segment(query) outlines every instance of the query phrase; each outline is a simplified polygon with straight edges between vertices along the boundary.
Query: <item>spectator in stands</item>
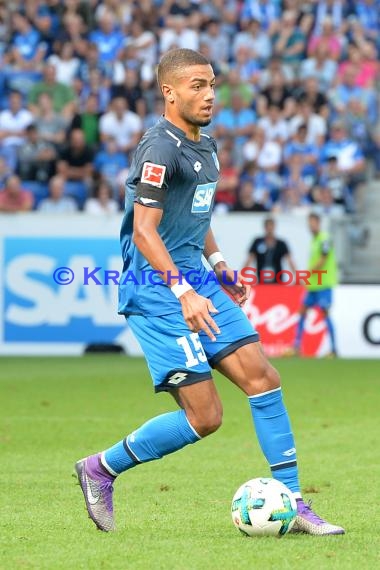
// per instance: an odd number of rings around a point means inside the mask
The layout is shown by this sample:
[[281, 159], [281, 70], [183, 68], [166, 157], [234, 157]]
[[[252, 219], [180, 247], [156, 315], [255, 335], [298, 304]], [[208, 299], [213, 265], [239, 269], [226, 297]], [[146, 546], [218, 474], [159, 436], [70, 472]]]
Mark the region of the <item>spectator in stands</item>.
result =
[[[86, 85], [89, 86], [91, 73], [94, 70], [99, 73], [104, 77], [110, 82], [120, 82], [119, 78], [114, 77], [112, 66], [108, 66], [103, 62], [99, 60], [99, 53], [98, 46], [92, 43], [88, 43], [87, 49], [84, 57], [80, 59], [80, 63], [74, 83], [76, 91], [80, 93]], [[124, 78], [124, 68], [123, 70], [121, 80]]]
[[92, 28], [94, 23], [94, 14], [91, 3], [86, 1], [80, 0], [66, 0], [62, 3], [58, 7], [60, 18], [64, 19], [71, 15], [76, 15], [80, 17], [87, 28]]
[[236, 55], [236, 60], [232, 67], [238, 71], [241, 81], [248, 83], [250, 83], [254, 86], [259, 83], [260, 73], [260, 67], [256, 59], [255, 59], [248, 46], [241, 45], [237, 50]]
[[230, 43], [228, 35], [222, 30], [220, 19], [209, 19], [205, 26], [205, 31], [201, 34], [200, 39], [201, 42], [206, 44], [209, 48], [209, 56], [211, 61], [217, 60], [220, 64], [227, 63], [230, 58]]
[[333, 20], [327, 15], [323, 20], [321, 26], [321, 31], [316, 30], [309, 41], [308, 48], [308, 57], [314, 57], [318, 48], [323, 45], [325, 49], [330, 55], [331, 59], [338, 61], [341, 57], [343, 46], [341, 37], [338, 32], [334, 29]]
[[269, 105], [267, 115], [260, 118], [257, 125], [265, 134], [267, 140], [276, 140], [280, 145], [284, 144], [287, 140], [289, 135], [287, 121], [284, 120], [281, 113], [281, 109], [278, 105], [274, 104]]
[[214, 136], [218, 141], [222, 141], [228, 138], [235, 138], [235, 153], [240, 154], [240, 148], [248, 139], [253, 133], [256, 117], [254, 111], [250, 108], [248, 108], [239, 92], [232, 93], [231, 103], [231, 107], [222, 108], [215, 116], [213, 122]]
[[279, 181], [274, 177], [273, 173], [258, 168], [255, 162], [245, 163], [242, 171], [240, 181], [243, 184], [248, 181], [253, 185], [253, 197], [256, 203], [261, 204], [265, 209], [270, 210], [274, 202], [278, 199], [279, 186], [275, 183]]
[[379, 42], [380, 16], [379, 4], [378, 0], [356, 0], [354, 4], [356, 14], [361, 25], [363, 29], [366, 38], [375, 41]]
[[79, 109], [82, 110], [85, 108], [87, 100], [90, 94], [96, 95], [97, 99], [97, 105], [100, 113], [104, 113], [107, 109], [111, 98], [110, 81], [104, 73], [98, 69], [91, 69], [89, 73], [89, 79], [87, 84], [87, 82], [83, 84], [79, 94]]
[[268, 34], [270, 35], [280, 17], [280, 4], [269, 0], [245, 0], [241, 16], [241, 20], [243, 25], [253, 19], [259, 21], [262, 29]]
[[94, 169], [97, 175], [107, 182], [115, 191], [115, 186], [116, 180], [120, 172], [129, 166], [126, 154], [119, 149], [115, 137], [109, 136], [104, 144], [103, 148], [95, 155], [94, 164]]
[[112, 65], [121, 55], [124, 43], [124, 36], [117, 25], [115, 15], [111, 10], [104, 10], [101, 15], [98, 21], [99, 27], [89, 34], [89, 41], [98, 46], [100, 62]]
[[255, 197], [254, 188], [252, 182], [246, 179], [241, 185], [239, 189], [238, 194], [237, 200], [234, 207], [234, 211], [239, 212], [263, 212], [268, 211], [266, 207], [260, 202], [256, 202]]
[[254, 96], [254, 91], [252, 86], [241, 80], [239, 70], [235, 68], [233, 68], [228, 71], [227, 75], [222, 76], [220, 85], [216, 91], [216, 99], [218, 104], [223, 107], [231, 107], [233, 94], [238, 92], [246, 105], [251, 107]]
[[320, 89], [320, 85], [316, 77], [309, 77], [304, 80], [301, 87], [297, 91], [297, 98], [300, 102], [307, 101], [311, 106], [312, 112], [321, 116], [327, 121], [329, 117], [330, 112], [328, 103], [328, 99], [324, 92]]
[[33, 122], [33, 116], [31, 112], [23, 107], [22, 96], [19, 92], [14, 91], [10, 94], [9, 99], [8, 108], [0, 112], [0, 149], [2, 153], [7, 159], [9, 166], [13, 169], [15, 165], [17, 153], [17, 149], [22, 145], [25, 139], [25, 128]]
[[10, 50], [6, 57], [7, 62], [13, 67], [20, 70], [35, 70], [39, 69], [46, 53], [46, 45], [41, 40], [40, 34], [32, 25], [26, 15], [20, 12], [13, 12], [12, 17], [13, 39]]
[[[254, 60], [259, 62], [263, 66], [265, 66], [272, 54], [272, 48], [269, 36], [261, 27], [260, 23], [257, 19], [252, 19], [243, 30], [237, 33], [234, 37], [232, 48], [234, 59], [236, 59], [238, 51], [242, 46], [246, 47]], [[217, 59], [217, 51], [215, 59]]]
[[233, 209], [236, 201], [239, 182], [239, 171], [236, 165], [232, 159], [232, 156], [228, 149], [222, 147], [218, 153], [218, 157], [220, 165], [220, 176], [216, 192], [215, 201], [216, 211], [227, 211]]
[[18, 150], [18, 154], [17, 167], [16, 171], [22, 180], [46, 183], [49, 178], [54, 174], [55, 168], [55, 163], [57, 156], [56, 150], [52, 143], [46, 141], [39, 137], [36, 125], [32, 124], [26, 128], [26, 141]]
[[22, 185], [19, 177], [15, 175], [11, 175], [6, 180], [4, 186], [0, 191], [0, 212], [14, 213], [15, 212], [23, 212], [32, 210], [34, 201], [33, 195], [30, 191], [22, 189]]
[[63, 16], [62, 21], [63, 26], [59, 27], [53, 42], [53, 49], [55, 53], [59, 53], [62, 44], [68, 42], [73, 46], [74, 53], [76, 57], [83, 58], [86, 56], [88, 42], [86, 38], [86, 26], [82, 17], [80, 14], [70, 12]]
[[326, 44], [320, 43], [315, 50], [314, 56], [306, 59], [302, 62], [300, 70], [299, 77], [302, 81], [311, 77], [315, 78], [316, 82], [322, 90], [327, 90], [332, 84], [335, 78], [337, 70], [337, 63], [331, 58], [328, 50]]
[[297, 129], [297, 130], [291, 141], [286, 144], [283, 155], [284, 160], [284, 164], [287, 169], [288, 174], [291, 170], [291, 164], [294, 156], [297, 155], [300, 157], [301, 176], [305, 179], [309, 179], [307, 183], [310, 187], [314, 183], [317, 176], [317, 166], [319, 158], [319, 150], [317, 146], [308, 142], [307, 139], [307, 128], [306, 124], [301, 124]]
[[117, 97], [111, 101], [109, 111], [101, 117], [99, 127], [101, 140], [104, 144], [109, 137], [115, 137], [119, 150], [128, 153], [135, 149], [141, 136], [142, 130], [142, 122], [139, 116], [128, 109], [126, 101], [123, 97]]
[[157, 42], [155, 35], [149, 27], [144, 28], [141, 21], [133, 20], [129, 28], [129, 34], [125, 40], [125, 45], [130, 48], [134, 49], [135, 58], [140, 66], [145, 67], [144, 73], [149, 73], [154, 74], [154, 69], [156, 64]]
[[[245, 124], [227, 129], [222, 138], [221, 155], [231, 153], [231, 168], [237, 170], [239, 180], [254, 184], [257, 201], [270, 194], [264, 206], [247, 199], [253, 209], [268, 207], [290, 212], [306, 209], [296, 185], [315, 177], [316, 163], [307, 161], [308, 151], [315, 159], [315, 146], [324, 149], [328, 125], [341, 118], [350, 144], [341, 156], [350, 156], [354, 145], [372, 161], [380, 177], [379, 93], [380, 13], [379, 0], [232, 0], [207, 2], [200, 0], [122, 2], [118, 0], [82, 1], [11, 0], [7, 6], [0, 0], [0, 117], [10, 112], [7, 96], [12, 90], [20, 91], [30, 102], [37, 133], [15, 135], [26, 140], [18, 161], [17, 172], [33, 180], [24, 186], [32, 189], [37, 202], [44, 193], [35, 187], [46, 175], [44, 160], [31, 168], [27, 157], [40, 156], [53, 145], [59, 161], [67, 131], [80, 129], [84, 132], [86, 145], [96, 153], [102, 149], [107, 157], [97, 168], [96, 175], [102, 177], [98, 171], [124, 171], [123, 180], [115, 185], [117, 193], [123, 191], [129, 156], [141, 134], [162, 115], [162, 101], [157, 102], [157, 87], [154, 73], [161, 50], [177, 45], [200, 49], [212, 63], [216, 74], [216, 109], [213, 121], [205, 131], [210, 134], [221, 116], [235, 115], [233, 100], [237, 91], [251, 117]], [[326, 211], [335, 211], [328, 207], [328, 186], [335, 204], [344, 187], [344, 203], [338, 205], [349, 211], [354, 211], [353, 190], [363, 178], [364, 170], [351, 174], [340, 169], [342, 157], [335, 160], [338, 173], [324, 180], [329, 161], [322, 155], [315, 195], [322, 189]], [[278, 106], [291, 138], [285, 142], [284, 154], [278, 140], [266, 140], [262, 128], [256, 128], [260, 117], [260, 127], [273, 131], [269, 108]], [[7, 171], [15, 171], [17, 154], [12, 146], [4, 144], [0, 119], [0, 157], [7, 161]], [[66, 191], [74, 191], [81, 205], [88, 193], [88, 185], [78, 180], [66, 182]], [[116, 115], [111, 100], [123, 96], [128, 106]], [[302, 44], [305, 50], [305, 36], [308, 40], [308, 58], [299, 64]], [[300, 172], [289, 178], [287, 188], [283, 184], [289, 174], [289, 162]], [[116, 138], [118, 149], [116, 153], [103, 148], [109, 136], [111, 149]], [[298, 127], [307, 125], [306, 141], [298, 137]], [[114, 157], [120, 153], [124, 157], [122, 162]], [[41, 82], [41, 64], [45, 74]], [[103, 174], [111, 181], [113, 174]]]
[[271, 174], [276, 181], [276, 186], [281, 183], [279, 176], [279, 172], [282, 160], [282, 148], [280, 144], [274, 140], [270, 140], [266, 138], [265, 131], [259, 127], [257, 127], [252, 137], [244, 144], [242, 151], [243, 157], [245, 162], [255, 162], [260, 170]]
[[57, 31], [59, 24], [59, 20], [58, 15], [54, 7], [52, 2], [46, 2], [46, 0], [39, 0], [29, 1], [28, 0], [23, 3], [24, 5], [25, 13], [32, 25], [41, 35], [42, 38], [49, 46], [52, 39]]
[[340, 31], [343, 25], [344, 21], [345, 11], [346, 13], [344, 4], [348, 4], [343, 0], [321, 0], [316, 3], [315, 28], [315, 32], [318, 33], [320, 32], [327, 17], [331, 23], [333, 30]]
[[132, 67], [127, 67], [125, 70], [124, 79], [122, 83], [112, 86], [111, 91], [111, 98], [114, 99], [122, 96], [127, 102], [127, 106], [132, 112], [142, 116], [145, 114], [145, 104], [143, 96], [143, 92], [141, 86], [139, 74], [137, 69]]
[[294, 10], [285, 10], [281, 19], [278, 25], [278, 31], [272, 35], [273, 52], [280, 57], [284, 63], [294, 66], [298, 66], [301, 62], [306, 48], [306, 38], [302, 30], [297, 25], [297, 12]]
[[271, 73], [271, 82], [268, 87], [264, 89], [261, 93], [257, 103], [257, 111], [259, 116], [266, 116], [269, 108], [272, 105], [278, 106], [280, 109], [284, 118], [288, 118], [294, 114], [295, 105], [290, 88], [286, 86], [284, 76], [281, 69]]
[[94, 197], [87, 199], [84, 206], [84, 212], [95, 215], [114, 214], [119, 211], [119, 206], [117, 202], [113, 197], [113, 189], [109, 183], [105, 180], [100, 180], [98, 184], [96, 185], [94, 193]]
[[295, 134], [300, 125], [305, 124], [307, 128], [307, 135], [306, 137], [307, 143], [319, 147], [324, 144], [327, 131], [327, 123], [323, 116], [314, 112], [312, 106], [307, 99], [302, 99], [298, 107], [299, 111], [289, 122], [288, 128], [290, 136], [296, 135]]
[[42, 212], [52, 214], [63, 214], [72, 213], [78, 210], [78, 206], [75, 200], [70, 196], [64, 196], [65, 188], [65, 177], [57, 175], [50, 179], [49, 186], [49, 197], [43, 200], [38, 204], [37, 209]]
[[[281, 90], [277, 88], [273, 93], [275, 97], [275, 102], [279, 102], [282, 106], [285, 102], [286, 98], [290, 97], [292, 93], [290, 89], [295, 79], [295, 74], [292, 66], [283, 63], [280, 57], [276, 56], [273, 56], [260, 72], [259, 83], [260, 88], [264, 93], [268, 101], [271, 96], [271, 88], [274, 83], [281, 86]], [[284, 98], [284, 88], [287, 88]], [[276, 98], [276, 91], [280, 93]]]
[[70, 86], [61, 83], [56, 80], [56, 71], [54, 66], [48, 63], [47, 63], [43, 70], [43, 80], [35, 84], [30, 91], [28, 99], [30, 109], [34, 115], [38, 113], [37, 103], [41, 93], [47, 93], [52, 97], [54, 111], [61, 114], [66, 120], [71, 120], [75, 110], [75, 96], [74, 92]]
[[361, 101], [357, 99], [353, 99], [348, 102], [346, 110], [341, 119], [345, 126], [349, 138], [355, 141], [364, 153], [369, 155], [372, 151], [372, 136], [371, 138], [372, 125], [366, 109], [366, 105]]
[[287, 165], [287, 174], [284, 178], [284, 189], [293, 195], [293, 199], [300, 205], [309, 205], [311, 201], [310, 193], [315, 180], [313, 176], [305, 174], [305, 167], [302, 154], [295, 153], [288, 158]]
[[35, 124], [37, 128], [39, 138], [46, 143], [51, 143], [58, 147], [60, 147], [64, 142], [66, 138], [66, 120], [59, 114], [54, 111], [52, 97], [47, 93], [42, 93], [38, 96], [37, 105], [37, 111], [35, 115]]
[[348, 138], [344, 123], [341, 121], [336, 121], [332, 124], [331, 131], [331, 137], [329, 141], [325, 143], [321, 150], [321, 161], [322, 165], [326, 164], [329, 158], [336, 157], [337, 170], [341, 173], [345, 175], [349, 188], [353, 191], [362, 183], [366, 164], [364, 156], [362, 151], [356, 142]]
[[86, 145], [93, 149], [98, 145], [100, 136], [99, 131], [99, 124], [101, 113], [99, 112], [98, 99], [97, 95], [91, 92], [86, 99], [84, 111], [75, 115], [71, 124], [70, 129], [81, 129], [84, 133]]
[[73, 44], [69, 42], [63, 42], [58, 52], [52, 55], [47, 59], [48, 63], [54, 66], [56, 73], [56, 78], [57, 82], [70, 86], [72, 86], [77, 75], [80, 63], [79, 57], [75, 57]]
[[[337, 162], [337, 158], [332, 154], [324, 163], [321, 167], [318, 187], [327, 188], [330, 190], [334, 203], [340, 205], [348, 212], [353, 212], [355, 209], [351, 193], [347, 183], [346, 175], [338, 169]], [[313, 190], [312, 195], [314, 200], [317, 201], [315, 197], [315, 191]]]
[[335, 118], [339, 118], [339, 116], [344, 114], [347, 110], [347, 106], [350, 101], [354, 99], [360, 100], [365, 105], [369, 120], [374, 124], [377, 120], [378, 116], [377, 99], [374, 91], [369, 89], [364, 89], [357, 84], [356, 80], [357, 76], [357, 72], [354, 66], [351, 64], [345, 68], [344, 73], [340, 81], [330, 93], [329, 96], [330, 104], [335, 114]]
[[340, 217], [344, 214], [345, 210], [343, 205], [335, 201], [332, 190], [328, 187], [322, 186], [317, 186], [313, 191], [313, 198], [315, 203], [313, 205], [313, 211], [320, 216]]
[[198, 31], [191, 29], [188, 25], [188, 19], [183, 15], [180, 14], [176, 15], [170, 15], [165, 18], [165, 25], [160, 36], [160, 53], [162, 54], [174, 47], [179, 48], [187, 48], [195, 50], [199, 49], [199, 35]]
[[93, 153], [89, 146], [85, 142], [84, 132], [80, 129], [73, 129], [70, 134], [68, 147], [61, 153], [57, 166], [57, 172], [68, 181], [67, 192], [75, 196], [80, 204], [84, 202], [92, 185], [93, 163]]
[[338, 76], [341, 81], [344, 79], [347, 69], [351, 69], [353, 74], [355, 74], [354, 84], [358, 87], [366, 89], [371, 89], [375, 87], [376, 81], [379, 76], [380, 70], [380, 64], [377, 56], [375, 44], [367, 42], [360, 46], [352, 42], [348, 47], [348, 60], [345, 60], [339, 64], [338, 71]]

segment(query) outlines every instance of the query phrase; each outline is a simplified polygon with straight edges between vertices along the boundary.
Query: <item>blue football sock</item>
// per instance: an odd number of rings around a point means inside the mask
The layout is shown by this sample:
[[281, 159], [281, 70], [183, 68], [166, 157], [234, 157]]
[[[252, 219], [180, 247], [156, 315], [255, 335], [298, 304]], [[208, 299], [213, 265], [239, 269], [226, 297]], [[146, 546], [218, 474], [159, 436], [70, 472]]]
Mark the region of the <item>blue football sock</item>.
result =
[[154, 460], [174, 452], [189, 444], [195, 443], [201, 438], [192, 427], [187, 419], [185, 411], [182, 409], [177, 411], [164, 414], [151, 419], [129, 435], [124, 439], [102, 453], [102, 462], [109, 472], [115, 476], [126, 470], [131, 468], [138, 464]]
[[325, 318], [330, 337], [331, 347], [332, 352], [336, 352], [335, 335], [335, 329], [332, 321], [330, 317], [331, 316], [326, 316], [326, 318]]
[[295, 344], [295, 348], [298, 350], [300, 349], [302, 340], [302, 337], [304, 329], [305, 319], [305, 315], [301, 315], [298, 322], [296, 334]]
[[295, 444], [287, 412], [283, 401], [281, 387], [258, 395], [249, 397], [250, 406], [258, 439], [263, 452], [270, 466], [274, 478], [282, 482], [294, 493], [300, 497], [300, 488], [298, 478], [298, 473]]

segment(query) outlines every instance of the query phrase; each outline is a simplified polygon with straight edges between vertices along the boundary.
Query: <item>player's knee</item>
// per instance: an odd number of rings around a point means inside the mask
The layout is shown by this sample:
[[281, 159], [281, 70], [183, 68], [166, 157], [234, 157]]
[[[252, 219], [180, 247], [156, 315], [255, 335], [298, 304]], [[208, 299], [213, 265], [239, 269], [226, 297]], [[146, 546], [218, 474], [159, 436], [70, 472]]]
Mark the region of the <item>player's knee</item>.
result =
[[262, 367], [258, 374], [254, 377], [250, 379], [249, 384], [246, 391], [248, 396], [252, 395], [256, 395], [265, 392], [279, 388], [281, 384], [280, 376], [277, 370], [267, 361]]
[[188, 418], [192, 426], [198, 434], [199, 436], [204, 437], [213, 433], [221, 426], [223, 413], [221, 405], [215, 405], [212, 409], [208, 409], [206, 412], [198, 413], [200, 412], [194, 414]]
[[269, 388], [269, 390], [272, 390], [280, 387], [281, 383], [280, 375], [278, 371], [271, 364], [266, 372], [266, 376], [267, 384]]

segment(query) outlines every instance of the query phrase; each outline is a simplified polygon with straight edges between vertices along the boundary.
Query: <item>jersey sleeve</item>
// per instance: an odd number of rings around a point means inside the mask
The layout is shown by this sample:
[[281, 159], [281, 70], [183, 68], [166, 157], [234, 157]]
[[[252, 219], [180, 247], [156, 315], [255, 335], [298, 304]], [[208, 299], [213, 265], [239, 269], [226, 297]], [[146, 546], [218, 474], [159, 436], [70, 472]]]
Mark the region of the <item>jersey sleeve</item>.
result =
[[162, 209], [168, 187], [176, 169], [177, 155], [173, 146], [157, 140], [154, 143], [148, 144], [139, 157], [138, 175], [136, 181], [135, 202], [145, 206]]

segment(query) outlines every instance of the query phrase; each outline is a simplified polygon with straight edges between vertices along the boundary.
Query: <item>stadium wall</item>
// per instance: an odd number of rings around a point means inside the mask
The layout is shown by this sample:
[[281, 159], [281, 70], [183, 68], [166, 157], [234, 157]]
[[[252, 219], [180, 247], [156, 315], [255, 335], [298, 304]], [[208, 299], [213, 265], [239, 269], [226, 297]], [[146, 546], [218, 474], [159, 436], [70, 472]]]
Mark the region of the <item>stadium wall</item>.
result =
[[[95, 217], [82, 214], [49, 217], [33, 214], [0, 215], [0, 355], [80, 355], [89, 343], [112, 343], [122, 345], [129, 354], [140, 355], [140, 350], [123, 317], [117, 315], [117, 286], [111, 281], [106, 286], [105, 271], [121, 272], [121, 258], [118, 238], [121, 216]], [[342, 357], [380, 357], [380, 299], [377, 286], [341, 286], [336, 289], [333, 313], [337, 328], [338, 349]], [[246, 311], [258, 328], [267, 352], [272, 356], [279, 356], [293, 341], [298, 308], [303, 292], [301, 287], [260, 286], [255, 288]], [[213, 225], [217, 240], [231, 266], [239, 269], [244, 262], [247, 250], [253, 238], [262, 233], [263, 215], [230, 215], [216, 216]], [[287, 240], [298, 268], [306, 268], [310, 238], [304, 216], [277, 216], [277, 234]], [[307, 323], [304, 350], [308, 355], [322, 355], [328, 351], [327, 336], [319, 314], [312, 312]]]

